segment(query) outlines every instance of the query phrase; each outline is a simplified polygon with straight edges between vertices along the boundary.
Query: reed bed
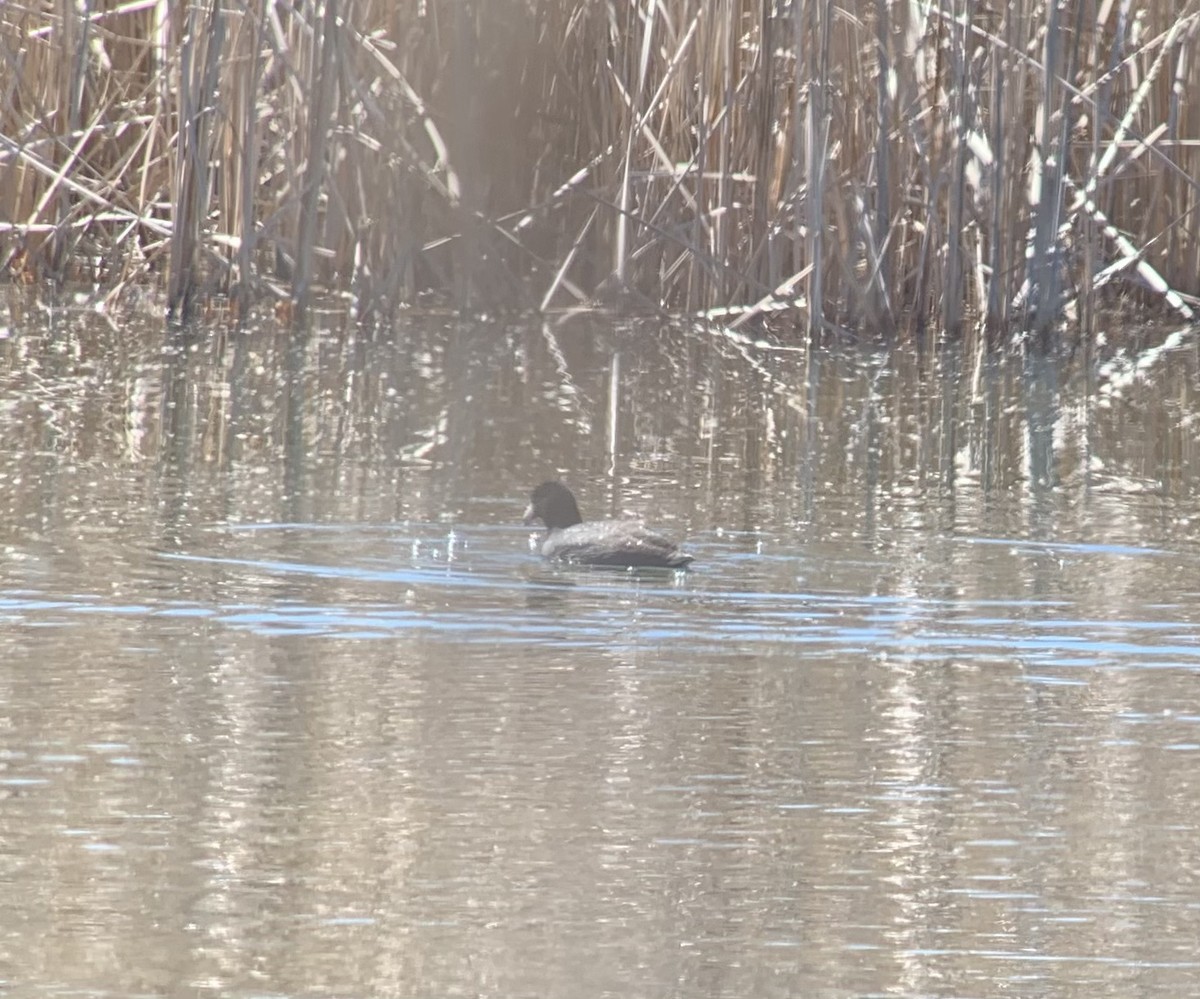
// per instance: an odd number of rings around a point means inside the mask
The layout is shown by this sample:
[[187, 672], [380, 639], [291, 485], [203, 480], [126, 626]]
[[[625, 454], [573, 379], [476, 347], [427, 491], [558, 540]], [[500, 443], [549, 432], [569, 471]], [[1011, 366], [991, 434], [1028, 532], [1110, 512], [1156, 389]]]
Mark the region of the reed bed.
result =
[[304, 311], [315, 294], [345, 294], [363, 316], [433, 301], [471, 310], [611, 307], [688, 313], [725, 324], [817, 332], [832, 326], [886, 335], [932, 329], [951, 335], [1096, 330], [1098, 314], [1120, 299], [1192, 319], [1200, 290], [1200, 3], [1159, 0], [1042, 0], [917, 2], [802, 0], [267, 0], [8, 0], [0, 5], [0, 268], [14, 281], [91, 282], [113, 299], [132, 285], [161, 284], [175, 316], [216, 295], [245, 304], [269, 295]]

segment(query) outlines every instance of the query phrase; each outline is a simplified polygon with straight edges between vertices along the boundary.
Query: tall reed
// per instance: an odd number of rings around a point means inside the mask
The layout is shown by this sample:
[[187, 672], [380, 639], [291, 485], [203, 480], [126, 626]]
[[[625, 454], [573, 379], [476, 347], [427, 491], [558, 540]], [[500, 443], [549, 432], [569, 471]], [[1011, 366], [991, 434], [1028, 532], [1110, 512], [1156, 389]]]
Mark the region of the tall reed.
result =
[[1200, 292], [1200, 7], [1168, 0], [1010, 0], [899, 4], [877, 0], [341, 0], [77, 3], [12, 0], [0, 6], [0, 266], [14, 280], [93, 281], [114, 295], [132, 283], [163, 282], [170, 308], [183, 314], [203, 295], [278, 296], [303, 308], [315, 293], [345, 293], [363, 314], [435, 299], [474, 309], [587, 307], [595, 303], [690, 312], [732, 324], [765, 321], [803, 331], [845, 326], [874, 333], [1052, 330], [1070, 318], [1090, 330], [1101, 307], [1120, 297], [1193, 318]]

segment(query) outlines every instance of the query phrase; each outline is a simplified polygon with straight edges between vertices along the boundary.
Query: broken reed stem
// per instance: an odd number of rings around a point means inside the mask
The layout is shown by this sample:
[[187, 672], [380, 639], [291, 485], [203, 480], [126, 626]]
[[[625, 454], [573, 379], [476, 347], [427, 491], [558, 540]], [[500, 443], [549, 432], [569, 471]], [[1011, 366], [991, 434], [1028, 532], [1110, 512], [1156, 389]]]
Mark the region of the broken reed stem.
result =
[[1192, 315], [1200, 284], [1200, 9], [1163, 0], [1073, 6], [1032, 0], [840, 5], [828, 0], [548, 0], [302, 0], [286, 6], [222, 0], [165, 5], [132, 2], [99, 12], [63, 1], [51, 5], [0, 4], [0, 267], [20, 280], [163, 281], [175, 315], [205, 294], [290, 296], [300, 311], [319, 293], [350, 290], [360, 311], [387, 312], [429, 293], [478, 308], [501, 304], [553, 310], [620, 289], [622, 301], [815, 331], [847, 325], [880, 334], [931, 327], [957, 337], [981, 326], [995, 344], [1017, 323], [1044, 332], [1074, 314], [1086, 328], [1116, 294]]

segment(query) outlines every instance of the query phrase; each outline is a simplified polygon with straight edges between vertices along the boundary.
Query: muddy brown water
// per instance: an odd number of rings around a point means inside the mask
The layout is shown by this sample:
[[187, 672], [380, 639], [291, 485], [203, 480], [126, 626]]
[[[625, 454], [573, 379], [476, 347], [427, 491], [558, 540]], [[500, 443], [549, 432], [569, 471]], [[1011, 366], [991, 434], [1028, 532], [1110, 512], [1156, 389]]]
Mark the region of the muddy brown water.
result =
[[[1186, 335], [1128, 362], [973, 360], [947, 351], [779, 350], [710, 333], [598, 321], [460, 323], [426, 317], [371, 335], [331, 316], [302, 344], [278, 329], [202, 330], [190, 341], [131, 320], [117, 326], [87, 311], [14, 309], [0, 319], [0, 990], [15, 996], [530, 996], [1175, 996], [1191, 994], [1200, 975], [1200, 574], [1195, 342]], [[687, 574], [590, 571], [544, 565], [519, 519], [530, 486], [553, 474], [571, 482], [587, 515], [644, 515], [697, 557]]]

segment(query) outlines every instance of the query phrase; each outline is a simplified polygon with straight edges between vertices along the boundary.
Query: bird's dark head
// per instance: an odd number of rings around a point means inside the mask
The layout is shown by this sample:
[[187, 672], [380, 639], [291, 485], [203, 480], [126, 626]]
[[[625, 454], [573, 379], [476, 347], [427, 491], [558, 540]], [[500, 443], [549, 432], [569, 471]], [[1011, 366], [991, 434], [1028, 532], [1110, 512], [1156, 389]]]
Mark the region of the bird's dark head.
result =
[[574, 496], [566, 486], [557, 481], [545, 481], [532, 492], [529, 506], [525, 509], [524, 521], [527, 526], [540, 519], [551, 530], [569, 527], [581, 523], [582, 519]]

